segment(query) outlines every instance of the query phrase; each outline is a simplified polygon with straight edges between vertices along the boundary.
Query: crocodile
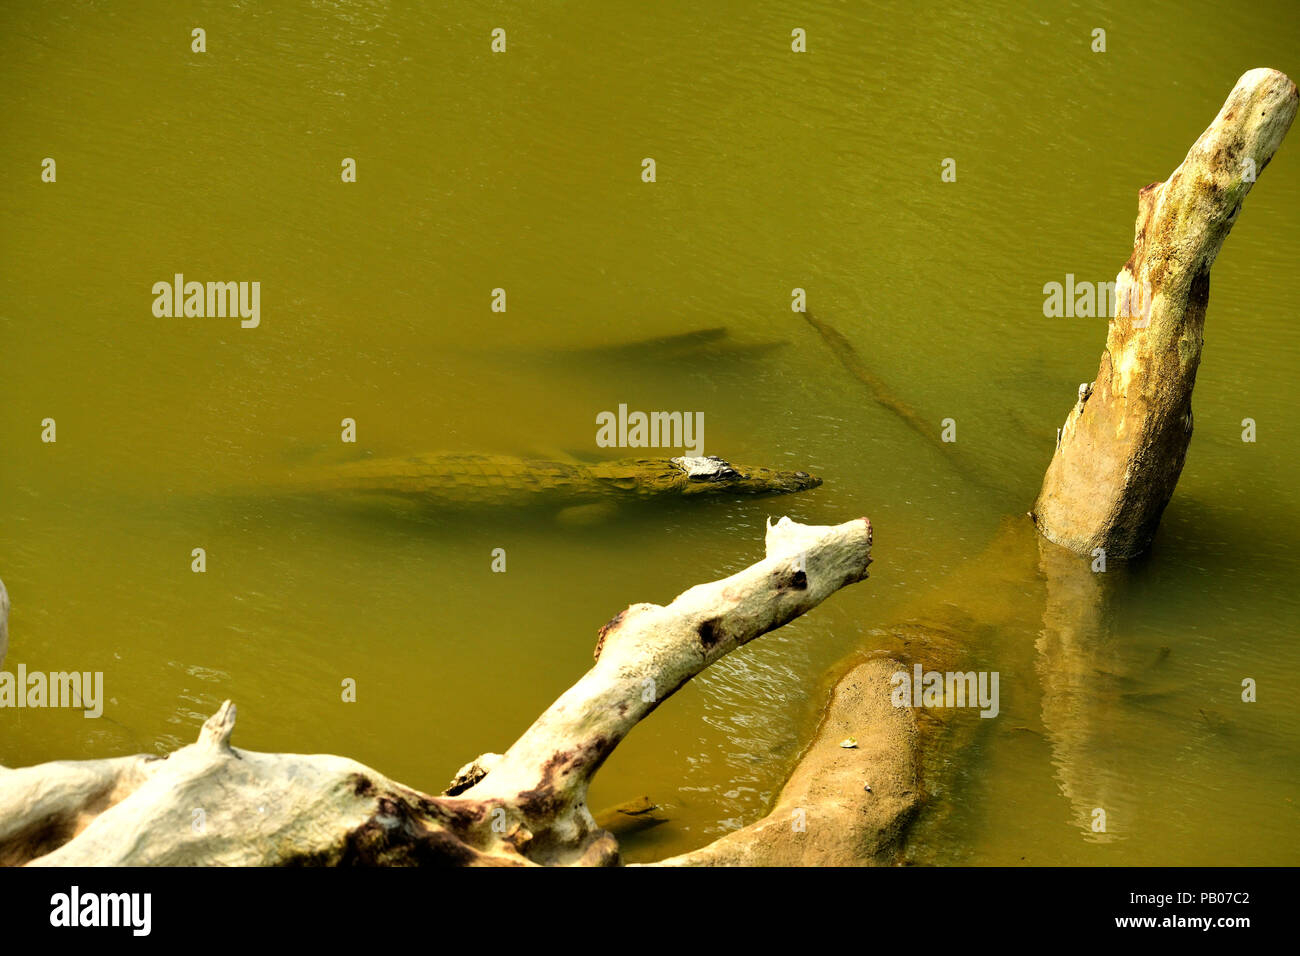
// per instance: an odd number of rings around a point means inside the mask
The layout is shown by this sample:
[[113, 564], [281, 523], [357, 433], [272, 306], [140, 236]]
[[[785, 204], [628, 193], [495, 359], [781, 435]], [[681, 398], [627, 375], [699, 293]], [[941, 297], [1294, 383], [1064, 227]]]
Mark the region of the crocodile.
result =
[[403, 500], [437, 510], [452, 510], [478, 507], [503, 508], [550, 504], [565, 508], [631, 501], [708, 496], [789, 494], [821, 485], [821, 479], [804, 471], [786, 471], [733, 464], [719, 457], [638, 458], [592, 463], [571, 462], [475, 454], [421, 455], [388, 459], [369, 459], [341, 464], [298, 477], [285, 491], [296, 494], [310, 493], [337, 496], [373, 496]]

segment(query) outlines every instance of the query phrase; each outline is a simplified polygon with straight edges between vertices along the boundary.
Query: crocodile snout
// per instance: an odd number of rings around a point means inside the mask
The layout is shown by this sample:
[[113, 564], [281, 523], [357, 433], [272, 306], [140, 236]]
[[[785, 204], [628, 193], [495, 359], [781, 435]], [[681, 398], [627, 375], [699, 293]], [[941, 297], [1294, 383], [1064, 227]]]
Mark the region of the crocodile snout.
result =
[[783, 488], [782, 491], [794, 492], [812, 489], [820, 486], [823, 482], [821, 478], [804, 471], [797, 471], [790, 474], [790, 480], [787, 487]]

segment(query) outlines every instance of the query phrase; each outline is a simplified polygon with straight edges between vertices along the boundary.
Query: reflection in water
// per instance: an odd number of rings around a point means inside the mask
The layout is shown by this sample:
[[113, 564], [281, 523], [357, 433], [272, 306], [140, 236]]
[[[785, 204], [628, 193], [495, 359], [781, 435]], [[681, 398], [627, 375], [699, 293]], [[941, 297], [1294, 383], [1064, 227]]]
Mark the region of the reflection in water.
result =
[[[775, 792], [770, 767], [786, 764], [799, 742], [794, 738], [795, 725], [788, 716], [800, 712], [807, 693], [805, 674], [809, 672], [808, 654], [790, 636], [774, 634], [761, 639], [767, 644], [754, 647], [759, 653], [736, 653], [715, 664], [699, 681], [704, 722], [713, 733], [729, 742], [721, 752], [726, 783], [722, 785], [702, 783], [695, 764], [684, 776], [680, 789], [684, 793], [701, 790], [714, 792], [729, 815], [699, 832], [714, 835], [743, 826], [762, 813]], [[754, 700], [770, 701], [772, 707], [755, 708]], [[712, 768], [710, 775], [716, 778], [722, 768]]]
[[1093, 571], [1093, 559], [1081, 557], [1039, 537], [1040, 567], [1046, 581], [1046, 602], [1042, 617], [1043, 629], [1037, 641], [1037, 668], [1042, 686], [1042, 720], [1051, 744], [1056, 777], [1071, 809], [1070, 820], [1093, 842], [1108, 843], [1121, 838], [1131, 828], [1138, 800], [1133, 788], [1132, 768], [1126, 764], [1132, 753], [1123, 743], [1133, 727], [1123, 717], [1120, 676], [1122, 665], [1113, 628], [1113, 596], [1125, 579], [1125, 568], [1114, 563], [1103, 573]]

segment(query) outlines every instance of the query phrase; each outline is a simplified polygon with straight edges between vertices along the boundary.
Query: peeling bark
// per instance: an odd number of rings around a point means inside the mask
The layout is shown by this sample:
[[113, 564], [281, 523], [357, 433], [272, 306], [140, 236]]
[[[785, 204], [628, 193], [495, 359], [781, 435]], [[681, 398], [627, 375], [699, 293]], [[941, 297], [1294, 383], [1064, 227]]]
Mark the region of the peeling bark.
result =
[[1101, 547], [1112, 557], [1132, 557], [1148, 548], [1181, 472], [1192, 431], [1191, 397], [1201, 351], [1211, 267], [1257, 175], [1272, 159], [1297, 112], [1297, 86], [1279, 71], [1256, 68], [1241, 77], [1219, 113], [1168, 180], [1141, 189], [1132, 256], [1117, 277], [1116, 306], [1097, 377], [1090, 388], [1084, 387], [1065, 424], [1032, 514], [1044, 537], [1082, 555]]

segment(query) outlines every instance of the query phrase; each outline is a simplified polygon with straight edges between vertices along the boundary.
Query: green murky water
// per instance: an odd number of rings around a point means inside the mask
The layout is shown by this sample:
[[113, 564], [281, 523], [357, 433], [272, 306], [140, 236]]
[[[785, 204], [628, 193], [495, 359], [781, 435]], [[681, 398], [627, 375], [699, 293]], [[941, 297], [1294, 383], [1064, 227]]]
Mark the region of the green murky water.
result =
[[[766, 515], [829, 523], [869, 513], [878, 531], [872, 578], [704, 674], [627, 740], [597, 778], [593, 806], [651, 794], [672, 819], [628, 847], [633, 859], [687, 849], [761, 815], [816, 721], [823, 673], [921, 600], [942, 618], [946, 579], [1031, 502], [1078, 383], [1094, 377], [1105, 320], [1042, 316], [1044, 282], [1112, 279], [1129, 254], [1138, 188], [1169, 175], [1244, 70], [1265, 65], [1300, 74], [1300, 19], [1291, 3], [1253, 3], [1234, 16], [1215, 3], [988, 6], [981, 12], [906, 4], [548, 4], [244, 3], [185, 7], [156, 3], [29, 4], [0, 13], [3, 181], [0, 185], [0, 572], [13, 598], [8, 669], [104, 671], [105, 720], [57, 710], [0, 712], [0, 764], [174, 749], [228, 696], [241, 708], [236, 743], [251, 749], [345, 753], [412, 785], [436, 791], [471, 756], [503, 748], [588, 665], [597, 627], [631, 601], [658, 601], [755, 560]], [[1106, 636], [1073, 676], [1087, 693], [1053, 696], [1061, 661], [1044, 650], [1044, 581], [1027, 572], [975, 653], [1001, 676], [1002, 716], [954, 761], [945, 799], [915, 832], [916, 859], [981, 863], [1297, 863], [1298, 613], [1294, 281], [1300, 246], [1300, 144], [1289, 142], [1263, 177], [1215, 266], [1189, 463], [1149, 560], [1111, 572], [1124, 580], [1100, 625]], [[545, 513], [434, 521], [230, 494], [339, 448], [339, 421], [351, 416], [366, 451], [594, 452], [595, 414], [618, 407], [704, 412], [706, 453], [821, 473], [825, 486], [797, 497], [683, 506], [571, 529]], [[877, 375], [928, 420], [956, 419], [961, 470], [866, 396], [789, 304], [793, 287], [853, 342]], [[180, 272], [192, 279], [260, 281], [262, 322], [153, 316], [151, 286]], [[719, 326], [743, 349], [616, 359], [560, 352]], [[1100, 799], [1111, 810], [1104, 839], [1079, 814]], [[1242, 678], [1259, 681], [1259, 703], [1239, 702]], [[807, 29], [809, 53], [790, 53], [792, 28]], [[490, 54], [489, 32], [507, 28], [507, 53]], [[491, 549], [506, 548], [508, 572], [490, 573]], [[207, 53], [190, 52], [191, 28], [207, 30]], [[339, 181], [343, 157], [356, 158], [357, 183]], [[57, 160], [57, 183], [40, 182], [42, 158]], [[1240, 441], [1242, 418], [1258, 422], [1258, 442]], [[206, 574], [189, 570], [194, 547], [208, 552]], [[490, 311], [492, 289], [507, 289], [508, 311]], [[42, 419], [57, 420], [57, 443], [40, 441]], [[1095, 27], [1107, 29], [1107, 52], [1088, 49]], [[657, 182], [641, 182], [642, 158], [656, 159]], [[943, 158], [957, 160], [957, 182], [940, 181]], [[357, 681], [357, 703], [340, 702], [343, 679]]]

